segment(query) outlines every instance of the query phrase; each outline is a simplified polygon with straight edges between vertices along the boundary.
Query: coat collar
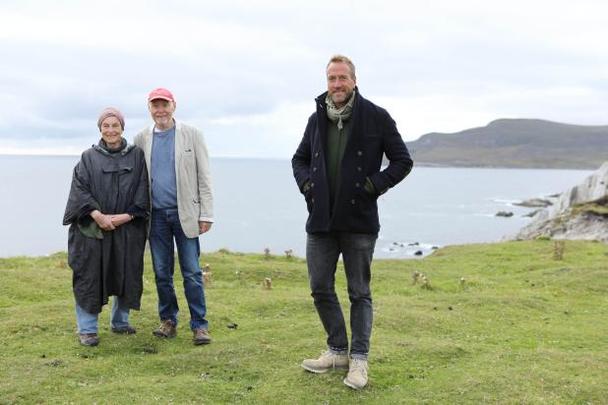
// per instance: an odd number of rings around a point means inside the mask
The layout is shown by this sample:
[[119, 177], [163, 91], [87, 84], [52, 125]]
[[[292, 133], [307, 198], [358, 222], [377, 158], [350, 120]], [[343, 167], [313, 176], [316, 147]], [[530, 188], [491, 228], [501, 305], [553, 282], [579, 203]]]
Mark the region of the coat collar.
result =
[[[144, 150], [144, 154], [148, 170], [150, 175], [151, 165], [152, 143], [154, 125], [151, 125], [143, 129], [143, 142], [142, 149]], [[179, 121], [175, 119], [175, 150], [176, 154], [182, 149], [183, 145], [182, 137], [183, 131], [183, 124]]]
[[[176, 137], [178, 132], [181, 132], [183, 125], [181, 122], [176, 119], [174, 119], [176, 132]], [[151, 136], [153, 133], [154, 129], [154, 125], [152, 124], [146, 128], [146, 135]]]
[[[317, 107], [317, 119], [319, 127], [323, 137], [323, 141], [326, 142], [327, 124], [326, 105], [325, 100], [327, 96], [328, 92], [326, 91], [319, 95], [315, 100]], [[361, 95], [357, 86], [355, 86], [355, 98], [353, 106], [353, 111], [351, 117], [351, 131], [356, 132], [359, 120], [360, 110], [360, 105], [363, 99]]]

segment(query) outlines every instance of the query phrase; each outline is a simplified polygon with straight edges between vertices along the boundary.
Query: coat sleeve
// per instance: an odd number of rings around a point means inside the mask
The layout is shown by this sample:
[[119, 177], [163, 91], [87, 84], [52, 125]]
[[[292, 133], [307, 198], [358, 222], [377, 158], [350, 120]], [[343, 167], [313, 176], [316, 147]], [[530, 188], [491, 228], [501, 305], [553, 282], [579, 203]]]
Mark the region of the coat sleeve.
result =
[[316, 124], [315, 113], [309, 119], [302, 139], [295, 153], [292, 158], [292, 166], [293, 174], [299, 189], [302, 193], [305, 185], [310, 179], [310, 168], [312, 144], [312, 135], [314, 132]]
[[138, 148], [134, 151], [137, 157], [137, 166], [139, 170], [139, 175], [137, 181], [133, 203], [127, 210], [128, 213], [138, 218], [146, 218], [149, 216], [150, 208], [148, 186], [148, 174], [143, 151]]
[[386, 111], [382, 110], [380, 114], [383, 130], [383, 136], [384, 152], [389, 162], [388, 166], [383, 170], [369, 177], [379, 195], [382, 194], [405, 178], [410, 172], [413, 166], [413, 162], [411, 158], [408, 150], [402, 138], [397, 129], [395, 122], [390, 115]]
[[91, 174], [88, 162], [84, 153], [75, 167], [73, 173], [70, 191], [63, 220], [63, 225], [67, 225], [80, 221], [89, 215], [93, 210], [100, 209], [100, 205], [91, 193]]
[[141, 133], [138, 133], [133, 139], [133, 144], [138, 147], [141, 148], [143, 148], [141, 144]]
[[195, 130], [193, 143], [195, 151], [197, 171], [198, 190], [200, 205], [199, 221], [213, 222], [213, 199], [211, 175], [210, 173], [208, 152], [202, 131]]
[[138, 147], [144, 150], [144, 136], [145, 130], [143, 130], [136, 134], [136, 135], [133, 140], [133, 144]]

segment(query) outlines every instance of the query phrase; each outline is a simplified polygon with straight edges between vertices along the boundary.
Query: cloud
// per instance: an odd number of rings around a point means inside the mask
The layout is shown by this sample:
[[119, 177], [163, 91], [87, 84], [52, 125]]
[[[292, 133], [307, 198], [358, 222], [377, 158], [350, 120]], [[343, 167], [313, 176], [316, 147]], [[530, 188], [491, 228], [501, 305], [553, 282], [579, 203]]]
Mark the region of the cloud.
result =
[[269, 158], [278, 157], [291, 157], [298, 145], [309, 117], [316, 107], [312, 99], [310, 102], [300, 103], [281, 103], [274, 109], [263, 114], [243, 115], [230, 115], [207, 122], [205, 126], [212, 135], [207, 137], [210, 149], [215, 150], [217, 155], [234, 157], [239, 156], [251, 156], [251, 150], [257, 150], [256, 156]]
[[314, 108], [313, 98], [324, 90], [324, 67], [331, 53], [351, 55], [357, 66], [358, 84], [363, 94], [389, 110], [408, 141], [428, 132], [451, 132], [481, 125], [500, 117], [534, 117], [581, 124], [606, 124], [608, 63], [607, 23], [608, 5], [600, 1], [582, 0], [574, 4], [560, 0], [495, 2], [468, 0], [457, 2], [434, 0], [428, 2], [379, 0], [375, 2], [353, 0], [339, 3], [321, 1], [251, 2], [178, 1], [168, 7], [165, 1], [145, 1], [86, 3], [71, 1], [48, 2], [28, 0], [3, 2], [0, 6], [0, 51], [4, 57], [0, 70], [0, 128], [1, 152], [73, 149], [88, 146], [97, 135], [95, 124], [99, 110], [112, 104], [124, 112], [127, 119], [127, 139], [149, 122], [145, 102], [148, 91], [159, 86], [170, 88], [178, 99], [177, 117], [200, 126], [206, 134], [211, 154], [227, 156], [290, 157]]

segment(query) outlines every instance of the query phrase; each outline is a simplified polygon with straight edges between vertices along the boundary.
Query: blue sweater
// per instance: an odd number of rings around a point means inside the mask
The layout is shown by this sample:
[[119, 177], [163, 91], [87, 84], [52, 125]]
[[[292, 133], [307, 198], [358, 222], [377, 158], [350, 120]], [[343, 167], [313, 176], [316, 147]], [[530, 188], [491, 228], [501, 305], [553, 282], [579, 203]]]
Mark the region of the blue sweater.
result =
[[160, 131], [154, 130], [151, 157], [151, 183], [152, 205], [152, 209], [160, 209], [177, 208], [177, 194], [175, 164], [175, 126], [167, 131]]

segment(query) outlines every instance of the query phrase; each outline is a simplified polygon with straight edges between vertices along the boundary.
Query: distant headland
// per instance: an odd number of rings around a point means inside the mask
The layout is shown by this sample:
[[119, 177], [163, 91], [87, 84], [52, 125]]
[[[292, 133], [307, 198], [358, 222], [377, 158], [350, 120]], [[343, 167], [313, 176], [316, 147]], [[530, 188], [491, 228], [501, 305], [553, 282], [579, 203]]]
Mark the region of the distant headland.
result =
[[596, 126], [589, 126], [566, 124], [537, 119], [498, 119], [483, 127], [473, 128], [454, 133], [431, 133], [421, 136], [418, 140], [407, 143], [416, 165], [423, 166], [476, 167], [530, 168], [575, 169], [597, 169], [608, 157], [608, 125]]

